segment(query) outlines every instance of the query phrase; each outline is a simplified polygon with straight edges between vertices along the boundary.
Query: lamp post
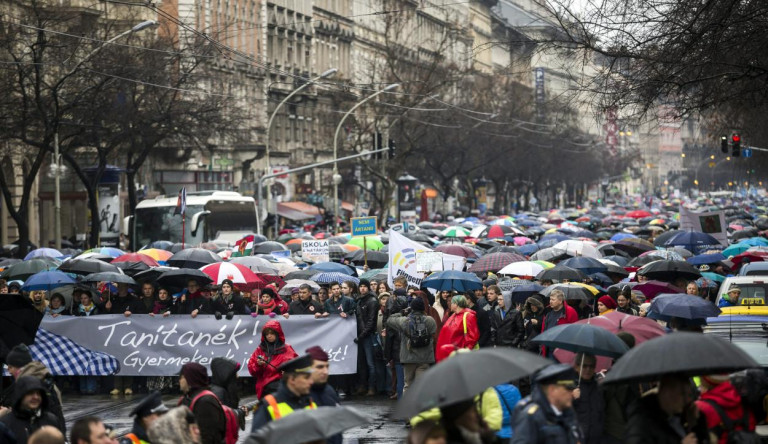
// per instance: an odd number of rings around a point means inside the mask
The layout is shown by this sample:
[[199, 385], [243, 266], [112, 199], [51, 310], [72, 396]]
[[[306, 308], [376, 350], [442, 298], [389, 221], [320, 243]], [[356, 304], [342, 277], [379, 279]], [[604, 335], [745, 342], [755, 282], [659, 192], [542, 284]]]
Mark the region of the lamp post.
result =
[[[265, 140], [265, 150], [266, 174], [271, 174], [270, 153], [270, 131], [272, 123], [279, 109], [294, 96], [309, 86], [314, 84], [319, 80], [329, 77], [335, 74], [339, 70], [336, 68], [331, 68], [317, 76], [308, 80], [307, 82], [295, 89], [280, 102], [275, 108], [269, 118], [266, 129]], [[271, 185], [267, 185], [266, 195], [267, 203], [267, 212], [269, 209], [269, 201], [271, 189]], [[261, 196], [258, 196], [260, 213], [261, 215]], [[268, 86], [266, 99], [268, 100], [269, 87]]]
[[[54, 136], [54, 184], [55, 188], [54, 199], [54, 223], [55, 249], [61, 249], [61, 213], [60, 188], [61, 164], [59, 150], [59, 139], [58, 122]], [[101, 51], [106, 46], [121, 38], [132, 34], [153, 26], [157, 25], [157, 22], [153, 20], [147, 20], [140, 23], [108, 40], [93, 50], [77, 63], [59, 82], [62, 82], [72, 75], [86, 62]], [[59, 95], [63, 90], [63, 86], [59, 91]]]
[[390, 84], [384, 88], [366, 97], [362, 100], [358, 102], [348, 111], [342, 117], [336, 128], [333, 141], [333, 155], [334, 159], [333, 176], [334, 210], [334, 226], [338, 232], [339, 205], [338, 186], [341, 182], [341, 177], [338, 173], [338, 166], [336, 161], [338, 158], [338, 137], [342, 126], [348, 116], [361, 106], [372, 99], [383, 93], [394, 89], [400, 86], [400, 84]]

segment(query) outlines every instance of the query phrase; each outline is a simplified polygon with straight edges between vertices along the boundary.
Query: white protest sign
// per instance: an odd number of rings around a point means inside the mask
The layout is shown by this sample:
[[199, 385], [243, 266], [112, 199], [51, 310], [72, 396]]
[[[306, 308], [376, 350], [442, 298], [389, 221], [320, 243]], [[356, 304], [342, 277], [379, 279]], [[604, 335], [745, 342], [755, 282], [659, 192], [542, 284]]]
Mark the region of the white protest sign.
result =
[[330, 262], [329, 249], [329, 240], [302, 240], [302, 257], [305, 259], [310, 260], [316, 263], [323, 262]]
[[443, 253], [435, 251], [430, 251], [428, 252], [422, 252], [416, 253], [416, 262], [417, 270], [422, 272], [437, 271], [443, 271]]

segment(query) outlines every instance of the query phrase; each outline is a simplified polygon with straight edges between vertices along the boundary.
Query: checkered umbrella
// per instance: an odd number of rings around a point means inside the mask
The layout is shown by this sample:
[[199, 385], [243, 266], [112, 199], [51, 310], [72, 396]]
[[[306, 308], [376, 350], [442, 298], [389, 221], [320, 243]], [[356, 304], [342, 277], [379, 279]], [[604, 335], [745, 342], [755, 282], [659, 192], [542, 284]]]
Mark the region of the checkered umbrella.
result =
[[509, 264], [514, 262], [525, 261], [526, 259], [520, 254], [499, 252], [500, 253], [492, 253], [481, 257], [467, 270], [474, 273], [491, 271], [493, 272], [497, 272]]
[[33, 359], [42, 362], [50, 371], [52, 375], [105, 376], [116, 373], [120, 369], [119, 361], [111, 355], [101, 352], [89, 350], [83, 347], [66, 337], [54, 334], [44, 329], [40, 328], [37, 333], [35, 341], [29, 348]]
[[314, 282], [326, 284], [333, 282], [339, 282], [352, 281], [356, 284], [359, 284], [359, 279], [355, 277], [343, 273], [335, 272], [323, 272], [309, 278]]

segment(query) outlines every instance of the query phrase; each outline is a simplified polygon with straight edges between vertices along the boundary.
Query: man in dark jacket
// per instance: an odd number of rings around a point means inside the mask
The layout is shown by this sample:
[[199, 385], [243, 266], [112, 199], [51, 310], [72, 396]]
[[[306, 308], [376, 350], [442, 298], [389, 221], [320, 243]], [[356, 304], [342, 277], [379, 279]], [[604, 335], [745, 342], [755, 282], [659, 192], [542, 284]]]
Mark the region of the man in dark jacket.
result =
[[[367, 395], [372, 396], [376, 394], [376, 383], [374, 349], [374, 345], [379, 306], [376, 296], [368, 290], [370, 287], [370, 282], [366, 279], [361, 279], [359, 285], [361, 288], [361, 294], [357, 301], [356, 315], [358, 335], [353, 341], [359, 345], [359, 351], [364, 357], [367, 370], [367, 384], [368, 388]], [[362, 288], [365, 288], [367, 292], [363, 293]], [[361, 386], [366, 382], [361, 381]]]
[[491, 326], [490, 305], [486, 304], [482, 306], [479, 305], [475, 295], [473, 292], [467, 292], [467, 299], [470, 305], [469, 308], [476, 313], [477, 325], [479, 333], [479, 336], [477, 344], [480, 348], [492, 346]]
[[513, 427], [514, 433], [510, 444], [570, 444], [585, 443], [572, 405], [573, 401], [573, 392], [576, 387], [578, 376], [571, 367], [565, 364], [554, 364], [545, 368], [534, 377], [535, 385], [531, 395], [520, 401], [515, 408], [513, 414]]
[[604, 407], [603, 395], [595, 378], [596, 358], [591, 354], [577, 353], [573, 363], [573, 367], [576, 372], [580, 372], [580, 380], [579, 387], [573, 391], [574, 399], [573, 406], [575, 411], [582, 431], [584, 435], [584, 440], [583, 444], [600, 444], [603, 433], [604, 415], [605, 408]]
[[186, 291], [179, 299], [177, 306], [177, 314], [190, 314], [193, 318], [201, 314], [213, 314], [210, 305], [211, 304], [210, 299], [205, 297], [197, 280], [193, 279], [188, 281]]
[[101, 314], [123, 314], [127, 317], [133, 314], [147, 314], [148, 312], [144, 303], [128, 291], [128, 284], [120, 283], [118, 285], [118, 292], [116, 296], [108, 299], [101, 307]]
[[252, 432], [256, 431], [267, 423], [281, 418], [301, 409], [316, 409], [317, 406], [310, 396], [311, 386], [312, 386], [313, 360], [310, 355], [305, 355], [286, 362], [279, 367], [279, 371], [284, 373], [277, 392], [264, 397], [259, 408], [254, 415], [252, 423]]
[[[313, 358], [312, 370], [313, 368], [312, 379], [312, 385], [310, 389], [310, 396], [313, 402], [319, 407], [334, 407], [339, 406], [341, 401], [335, 390], [328, 384], [329, 374], [329, 356], [320, 346], [314, 346], [307, 349], [306, 353]], [[326, 439], [328, 444], [342, 444], [342, 435], [339, 434]]]
[[237, 374], [240, 368], [240, 364], [230, 359], [222, 357], [216, 357], [211, 362], [211, 383], [210, 390], [217, 396], [221, 403], [237, 411], [240, 399], [238, 391]]
[[296, 300], [291, 302], [289, 306], [289, 315], [314, 315], [316, 319], [322, 317], [325, 310], [322, 304], [312, 299], [312, 290], [309, 284], [302, 284], [299, 288], [299, 298]]
[[499, 287], [495, 285], [491, 285], [488, 289], [488, 298], [493, 297], [497, 304], [493, 309], [491, 313], [491, 321], [492, 327], [491, 331], [492, 339], [492, 343], [497, 346], [515, 347], [516, 348], [521, 346], [524, 340], [525, 330], [522, 315], [516, 308], [509, 293], [502, 295]]
[[330, 297], [325, 301], [324, 305], [325, 315], [327, 316], [331, 314], [337, 314], [343, 317], [354, 315], [355, 309], [355, 301], [350, 296], [341, 295], [340, 284], [336, 282], [332, 282], [329, 287], [330, 293]]
[[63, 426], [55, 415], [48, 411], [48, 396], [42, 383], [38, 378], [31, 376], [22, 376], [14, 383], [14, 401], [10, 412], [3, 416], [0, 421], [8, 427], [15, 436], [18, 444], [25, 444], [32, 433], [44, 426], [53, 426], [62, 431]]
[[667, 375], [661, 379], [656, 393], [648, 393], [632, 405], [629, 409], [625, 443], [630, 444], [694, 444], [698, 442], [708, 442], [708, 435], [706, 417], [698, 413], [694, 403], [694, 388], [689, 378], [676, 375]]
[[202, 444], [222, 444], [225, 438], [226, 428], [226, 418], [222, 407], [218, 400], [211, 394], [201, 394], [208, 389], [208, 378], [206, 368], [197, 363], [187, 363], [182, 368], [179, 383], [180, 388], [184, 395], [179, 402], [192, 410], [200, 430]]

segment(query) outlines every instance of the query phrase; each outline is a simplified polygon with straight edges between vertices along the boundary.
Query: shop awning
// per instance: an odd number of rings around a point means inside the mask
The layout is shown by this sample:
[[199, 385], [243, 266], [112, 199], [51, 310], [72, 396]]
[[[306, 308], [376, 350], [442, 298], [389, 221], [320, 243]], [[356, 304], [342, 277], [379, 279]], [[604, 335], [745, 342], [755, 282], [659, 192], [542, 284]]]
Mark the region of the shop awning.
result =
[[343, 201], [342, 200], [341, 205], [342, 209], [349, 212], [354, 212], [355, 210], [355, 205], [351, 203]]
[[315, 206], [303, 202], [296, 201], [292, 202], [279, 202], [277, 208], [278, 216], [297, 221], [299, 220], [314, 219], [319, 213], [319, 209]]

